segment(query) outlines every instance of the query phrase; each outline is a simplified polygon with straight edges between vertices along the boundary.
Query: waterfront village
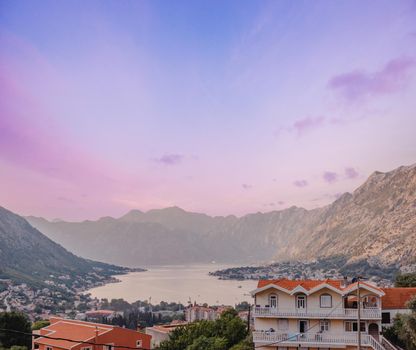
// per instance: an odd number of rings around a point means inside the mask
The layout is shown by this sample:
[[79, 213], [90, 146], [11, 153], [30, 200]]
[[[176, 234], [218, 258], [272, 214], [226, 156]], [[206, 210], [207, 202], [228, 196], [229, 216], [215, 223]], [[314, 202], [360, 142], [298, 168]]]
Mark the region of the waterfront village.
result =
[[[178, 349], [165, 345], [172, 341], [170, 337], [180, 337], [182, 330], [200, 322], [224, 322], [223, 317], [229, 322], [230, 315], [239, 319], [240, 328], [248, 326], [249, 341], [241, 335], [242, 350], [258, 348], [283, 350], [295, 349], [355, 349], [359, 341], [364, 350], [398, 350], [407, 348], [388, 331], [400, 317], [416, 319], [416, 288], [398, 283], [398, 287], [382, 286], [370, 279], [326, 278], [289, 278], [285, 276], [278, 279], [260, 279], [255, 290], [251, 291], [252, 305], [246, 302], [231, 306], [219, 306], [199, 305], [194, 302], [187, 305], [163, 302], [155, 306], [146, 301], [128, 302], [122, 299], [94, 299], [86, 291], [87, 286], [92, 287], [96, 282], [78, 289], [51, 281], [45, 281], [50, 287], [37, 290], [26, 284], [14, 284], [8, 280], [1, 280], [0, 307], [6, 312], [19, 311], [28, 316], [32, 322], [46, 320], [42, 327], [34, 332], [33, 349], [47, 350], [78, 349], [63, 345], [52, 338], [71, 334], [77, 339], [95, 339], [98, 344], [100, 339], [115, 346], [120, 345], [143, 349]], [[359, 328], [361, 335], [360, 340], [356, 337]], [[416, 276], [409, 273], [414, 283]], [[62, 281], [67, 276], [58, 276]], [[398, 341], [401, 346], [394, 344], [394, 340]]]
[[[110, 276], [89, 278], [78, 279], [72, 283], [68, 283], [71, 277], [67, 275], [58, 276], [50, 275], [48, 279], [44, 281], [46, 287], [36, 288], [25, 283], [19, 284], [6, 279], [0, 280], [0, 310], [8, 311], [13, 310], [21, 311], [28, 315], [31, 321], [47, 318], [51, 315], [82, 319], [86, 311], [96, 310], [102, 306], [100, 300], [91, 297], [86, 291], [94, 287], [101, 286], [108, 283], [116, 283], [120, 280]], [[220, 279], [242, 280], [247, 279], [255, 280], [272, 279], [307, 279], [322, 280], [328, 278], [342, 279], [343, 273], [352, 271], [341, 271], [332, 263], [318, 261], [313, 263], [291, 261], [262, 266], [253, 266], [230, 268], [218, 271], [210, 272], [210, 275]], [[370, 281], [380, 286], [387, 287], [392, 285], [392, 280], [384, 277], [389, 275], [384, 271], [382, 276], [376, 269], [376, 275], [371, 276]], [[166, 311], [165, 316], [170, 313]]]

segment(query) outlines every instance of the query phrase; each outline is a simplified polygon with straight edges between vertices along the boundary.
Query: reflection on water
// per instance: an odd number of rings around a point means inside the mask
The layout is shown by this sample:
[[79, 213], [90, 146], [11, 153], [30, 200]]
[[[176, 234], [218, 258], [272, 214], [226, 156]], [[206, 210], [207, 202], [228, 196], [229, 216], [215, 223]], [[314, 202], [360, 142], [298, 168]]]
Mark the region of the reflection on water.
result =
[[256, 281], [239, 281], [219, 280], [215, 277], [209, 276], [207, 272], [229, 267], [224, 265], [211, 264], [207, 265], [173, 266], [161, 266], [151, 267], [145, 272], [137, 272], [131, 273], [117, 277], [122, 281], [119, 283], [114, 283], [99, 287], [89, 290], [93, 297], [110, 299], [115, 298], [122, 298], [130, 302], [138, 300], [149, 300], [151, 297], [151, 303], [159, 303], [160, 301], [175, 302], [179, 302], [186, 304], [190, 301], [199, 303], [232, 305], [242, 301], [253, 301], [248, 293], [256, 287]]

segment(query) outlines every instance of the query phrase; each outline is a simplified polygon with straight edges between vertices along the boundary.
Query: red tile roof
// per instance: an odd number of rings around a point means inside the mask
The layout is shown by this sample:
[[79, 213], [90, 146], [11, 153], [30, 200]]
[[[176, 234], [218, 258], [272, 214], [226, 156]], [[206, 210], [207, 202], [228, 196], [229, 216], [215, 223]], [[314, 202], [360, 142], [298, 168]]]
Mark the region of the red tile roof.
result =
[[[273, 284], [290, 291], [294, 289], [299, 286], [303, 288], [308, 291], [322, 284], [327, 284], [341, 291], [354, 288], [358, 283], [349, 284], [345, 287], [342, 286], [343, 280], [335, 280], [331, 279], [321, 280], [298, 280], [280, 279], [275, 280], [259, 280], [257, 288], [261, 288], [270, 284]], [[364, 282], [360, 282], [361, 285], [364, 285], [377, 290], [382, 291], [381, 289], [368, 283]]]
[[382, 298], [382, 309], [407, 309], [406, 303], [410, 300], [412, 296], [416, 296], [416, 288], [382, 288], [385, 294]]
[[[91, 323], [73, 320], [69, 320], [56, 318], [51, 318], [51, 324], [40, 331], [42, 335], [50, 336], [56, 338], [64, 338], [73, 339], [81, 341], [85, 341], [93, 339], [97, 333], [98, 336], [111, 330], [114, 326]], [[50, 339], [41, 337], [34, 340], [38, 344], [42, 344], [65, 349], [69, 349], [79, 343], [61, 340]]]
[[323, 283], [326, 283], [332, 285], [337, 288], [339, 288], [342, 282], [338, 280], [298, 280], [280, 279], [277, 280], [260, 280], [258, 283], [258, 288], [260, 288], [270, 284], [273, 284], [288, 290], [292, 290], [299, 286], [301, 286], [307, 290], [309, 290]]

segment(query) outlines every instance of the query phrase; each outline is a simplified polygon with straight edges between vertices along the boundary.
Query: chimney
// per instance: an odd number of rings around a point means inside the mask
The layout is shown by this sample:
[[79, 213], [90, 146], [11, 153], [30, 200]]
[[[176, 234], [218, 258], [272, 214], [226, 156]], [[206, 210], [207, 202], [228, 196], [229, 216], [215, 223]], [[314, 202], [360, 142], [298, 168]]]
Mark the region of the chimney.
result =
[[344, 276], [342, 281], [341, 282], [341, 288], [346, 288], [348, 285], [348, 277], [346, 276]]

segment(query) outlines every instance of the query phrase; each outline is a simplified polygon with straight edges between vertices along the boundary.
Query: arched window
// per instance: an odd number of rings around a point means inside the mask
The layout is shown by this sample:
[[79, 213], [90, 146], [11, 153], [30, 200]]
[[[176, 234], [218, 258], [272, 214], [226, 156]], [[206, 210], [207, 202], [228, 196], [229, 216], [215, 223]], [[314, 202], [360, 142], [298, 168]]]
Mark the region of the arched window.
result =
[[332, 306], [332, 296], [329, 294], [321, 294], [320, 297], [320, 307], [323, 308], [331, 308]]
[[269, 304], [271, 308], [277, 308], [278, 304], [278, 298], [276, 294], [273, 294], [269, 295]]

